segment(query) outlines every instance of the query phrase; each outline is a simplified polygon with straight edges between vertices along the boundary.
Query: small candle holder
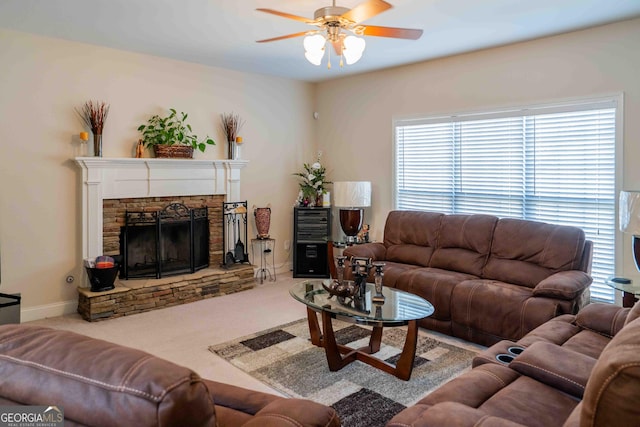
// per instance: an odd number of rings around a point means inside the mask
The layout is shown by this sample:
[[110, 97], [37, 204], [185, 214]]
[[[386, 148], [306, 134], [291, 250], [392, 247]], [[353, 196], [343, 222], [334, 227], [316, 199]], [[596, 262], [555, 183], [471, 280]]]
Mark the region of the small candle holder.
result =
[[375, 308], [375, 312], [374, 317], [377, 319], [382, 319], [382, 307], [383, 303], [378, 302], [374, 302], [373, 304]]
[[344, 275], [345, 261], [348, 258], [345, 256], [338, 256], [337, 258], [336, 256], [337, 262], [337, 280], [339, 285], [343, 284]]
[[375, 268], [374, 279], [375, 288], [376, 294], [372, 298], [373, 303], [384, 303], [385, 299], [384, 295], [382, 294], [383, 284], [383, 275], [384, 277], [383, 269], [386, 263], [382, 262], [374, 262], [373, 267]]

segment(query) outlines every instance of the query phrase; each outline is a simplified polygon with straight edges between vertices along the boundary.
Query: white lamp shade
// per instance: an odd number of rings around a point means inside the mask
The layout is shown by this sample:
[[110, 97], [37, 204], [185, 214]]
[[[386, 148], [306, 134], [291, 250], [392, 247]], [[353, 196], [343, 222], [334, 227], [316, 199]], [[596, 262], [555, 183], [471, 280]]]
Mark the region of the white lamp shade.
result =
[[324, 46], [327, 40], [323, 36], [319, 34], [304, 37], [303, 45], [305, 49], [305, 56], [307, 60], [311, 63], [315, 65], [320, 65], [320, 64], [325, 52]]
[[619, 199], [619, 222], [620, 230], [626, 233], [636, 235], [640, 234], [640, 192], [635, 192], [621, 191]]
[[345, 58], [348, 65], [354, 64], [361, 58], [365, 48], [366, 44], [364, 38], [359, 38], [351, 35], [346, 37], [344, 41], [344, 45], [343, 54]]
[[345, 181], [343, 182], [334, 182], [333, 187], [333, 193], [334, 205], [337, 207], [352, 208], [361, 208], [371, 206], [371, 183], [367, 181]]

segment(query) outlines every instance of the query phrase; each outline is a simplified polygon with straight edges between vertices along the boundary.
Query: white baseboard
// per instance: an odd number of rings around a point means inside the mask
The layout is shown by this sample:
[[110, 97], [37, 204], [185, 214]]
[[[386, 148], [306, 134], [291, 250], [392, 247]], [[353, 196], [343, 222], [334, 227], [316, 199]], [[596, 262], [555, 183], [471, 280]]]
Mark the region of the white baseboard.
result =
[[21, 310], [21, 323], [53, 317], [74, 313], [77, 311], [78, 300], [74, 300], [61, 302], [26, 308]]

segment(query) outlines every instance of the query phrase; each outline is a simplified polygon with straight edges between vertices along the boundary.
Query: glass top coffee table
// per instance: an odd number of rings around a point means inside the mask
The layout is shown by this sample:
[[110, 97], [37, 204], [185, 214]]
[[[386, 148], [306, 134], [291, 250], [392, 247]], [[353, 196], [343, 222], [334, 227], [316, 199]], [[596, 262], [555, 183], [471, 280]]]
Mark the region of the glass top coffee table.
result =
[[[374, 284], [366, 283], [366, 292], [361, 300], [347, 304], [338, 301], [338, 297], [330, 295], [322, 285], [324, 280], [309, 280], [295, 285], [290, 290], [290, 294], [297, 300], [306, 304], [311, 343], [324, 348], [330, 371], [337, 371], [352, 362], [358, 360], [394, 375], [406, 381], [411, 377], [416, 350], [418, 326], [417, 320], [433, 315], [434, 309], [431, 303], [416, 295], [384, 286], [382, 292], [385, 298], [383, 303], [373, 302], [372, 297], [375, 293]], [[356, 349], [336, 343], [332, 324], [332, 318], [352, 323], [372, 326], [372, 332], [368, 346]], [[383, 327], [394, 327], [408, 325], [406, 339], [400, 358], [395, 366], [371, 355], [380, 350]], [[322, 334], [317, 316], [318, 312], [322, 314]], [[328, 285], [332, 282], [325, 279], [324, 284]]]
[[605, 283], [612, 288], [622, 292], [623, 294], [623, 299], [622, 303], [623, 307], [633, 307], [633, 306], [640, 296], [640, 284], [629, 279], [613, 277], [610, 277], [606, 279]]

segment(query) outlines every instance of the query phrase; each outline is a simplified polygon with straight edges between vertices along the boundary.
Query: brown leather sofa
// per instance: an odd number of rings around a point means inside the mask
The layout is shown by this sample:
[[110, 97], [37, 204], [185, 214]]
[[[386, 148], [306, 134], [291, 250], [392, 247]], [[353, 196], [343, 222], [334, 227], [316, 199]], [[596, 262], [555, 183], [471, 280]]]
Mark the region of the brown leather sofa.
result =
[[26, 325], [0, 325], [0, 405], [35, 405], [58, 406], [63, 408], [66, 426], [225, 426], [340, 427], [340, 422], [334, 410], [318, 403], [300, 399], [288, 399], [203, 379], [190, 370], [144, 352], [70, 332]]
[[343, 254], [347, 256], [366, 257], [385, 262], [383, 284], [422, 296], [434, 305], [434, 315], [420, 321], [420, 326], [485, 345], [491, 345], [501, 340], [516, 340], [553, 317], [564, 314], [576, 314], [588, 299], [589, 293], [592, 245], [580, 228], [484, 215], [447, 215], [439, 213], [408, 211], [391, 211], [386, 220], [383, 242], [370, 243], [348, 247]]
[[[398, 414], [388, 423], [386, 427], [437, 426], [458, 427], [464, 426], [545, 427], [563, 426], [620, 427], [640, 425], [640, 317], [640, 303], [632, 309], [603, 304], [591, 304], [579, 312], [577, 316], [567, 315], [548, 321], [517, 342], [500, 342], [474, 358], [472, 370], [443, 385], [417, 403]], [[511, 361], [498, 362], [496, 356], [508, 355], [512, 350]]]

